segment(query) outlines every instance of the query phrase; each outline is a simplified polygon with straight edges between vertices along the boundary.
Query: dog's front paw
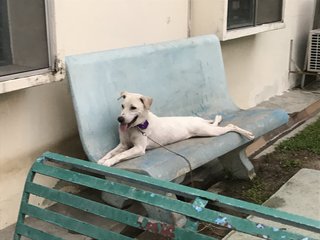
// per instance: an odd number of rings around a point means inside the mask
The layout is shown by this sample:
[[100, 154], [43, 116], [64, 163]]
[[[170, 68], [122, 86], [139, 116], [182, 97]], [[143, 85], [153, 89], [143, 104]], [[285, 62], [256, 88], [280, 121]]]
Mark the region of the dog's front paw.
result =
[[102, 165], [103, 165], [106, 160], [107, 159], [102, 158], [98, 160], [97, 163], [97, 164]]
[[106, 160], [101, 164], [108, 167], [110, 167], [116, 164], [118, 162], [111, 159], [108, 159]]

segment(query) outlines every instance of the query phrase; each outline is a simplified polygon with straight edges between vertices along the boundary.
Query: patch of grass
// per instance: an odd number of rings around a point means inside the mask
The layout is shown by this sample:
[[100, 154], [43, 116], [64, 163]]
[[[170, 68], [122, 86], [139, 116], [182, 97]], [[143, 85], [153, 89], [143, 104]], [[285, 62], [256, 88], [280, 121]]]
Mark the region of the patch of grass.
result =
[[289, 169], [301, 168], [302, 164], [302, 162], [298, 159], [293, 159], [289, 158], [291, 159], [285, 159], [282, 161], [280, 161], [280, 165], [282, 168]]
[[313, 123], [308, 126], [302, 131], [293, 137], [282, 142], [276, 147], [276, 150], [285, 151], [299, 151], [306, 150], [312, 152], [316, 154], [320, 154], [320, 118], [315, 122]]
[[252, 200], [250, 201], [254, 202], [258, 204], [261, 204], [267, 200], [268, 198], [265, 191], [265, 186], [263, 182], [260, 178], [256, 177], [252, 182], [252, 186], [248, 189], [243, 192], [243, 194], [246, 198]]

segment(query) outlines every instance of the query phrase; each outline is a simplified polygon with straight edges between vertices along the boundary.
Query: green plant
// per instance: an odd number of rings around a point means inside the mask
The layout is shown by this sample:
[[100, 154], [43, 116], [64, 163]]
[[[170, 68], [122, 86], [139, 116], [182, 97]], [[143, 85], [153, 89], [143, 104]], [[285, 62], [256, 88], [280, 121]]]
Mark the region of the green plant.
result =
[[285, 151], [302, 151], [304, 150], [312, 152], [318, 154], [320, 154], [320, 118], [318, 118], [316, 122], [313, 123], [308, 126], [302, 131], [293, 137], [282, 142], [276, 147], [276, 150]]
[[261, 179], [257, 177], [252, 181], [252, 185], [249, 189], [245, 190], [243, 194], [244, 194], [245, 197], [256, 203], [261, 204], [268, 199], [268, 197], [265, 192], [265, 186]]
[[291, 169], [297, 168], [301, 168], [302, 164], [302, 162], [298, 159], [286, 159], [282, 161], [280, 161], [280, 165], [282, 168]]

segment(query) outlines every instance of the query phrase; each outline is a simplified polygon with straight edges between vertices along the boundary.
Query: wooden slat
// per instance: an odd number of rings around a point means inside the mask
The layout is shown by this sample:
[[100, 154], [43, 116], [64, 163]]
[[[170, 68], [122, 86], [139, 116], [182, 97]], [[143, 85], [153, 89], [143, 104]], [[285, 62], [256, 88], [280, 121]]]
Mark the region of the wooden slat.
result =
[[77, 220], [72, 218], [46, 209], [42, 209], [35, 206], [24, 203], [20, 211], [24, 212], [23, 213], [46, 222], [51, 223], [66, 229], [74, 231], [89, 237], [95, 238], [95, 239], [126, 240], [133, 239], [120, 234], [103, 229], [94, 225]]
[[[140, 215], [123, 210], [115, 208], [105, 204], [100, 203], [77, 196], [69, 193], [61, 192], [57, 190], [48, 188], [34, 183], [27, 183], [25, 191], [30, 193], [50, 200], [56, 202], [72, 207], [88, 212], [92, 213], [98, 216], [109, 219], [126, 224], [130, 226], [149, 231], [154, 232], [157, 228], [148, 228], [142, 225], [140, 221], [141, 217]], [[158, 229], [161, 234], [161, 229], [166, 228], [167, 229], [172, 228], [179, 235], [188, 235], [200, 240], [214, 240], [214, 238], [209, 237], [187, 229], [179, 228], [174, 228], [174, 226], [159, 221], [155, 221], [146, 217], [143, 217], [144, 221], [155, 223], [162, 227]]]
[[193, 188], [157, 179], [116, 168], [111, 168], [99, 165], [91, 162], [85, 161], [55, 153], [47, 152], [42, 155], [48, 159], [58, 162], [70, 164], [75, 167], [86, 170], [90, 172], [94, 172], [113, 177], [130, 182], [138, 183], [142, 185], [172, 193], [189, 198], [194, 199], [198, 197], [212, 201], [215, 205], [236, 210], [240, 212], [279, 222], [294, 226], [300, 228], [320, 233], [320, 221], [315, 220], [281, 211], [267, 207], [235, 199]]
[[165, 196], [127, 186], [123, 184], [117, 183], [91, 176], [79, 173], [73, 171], [52, 166], [47, 166], [40, 163], [34, 163], [33, 170], [44, 175], [56, 178], [74, 183], [99, 190], [136, 200], [148, 204], [185, 215], [202, 221], [214, 223], [218, 222], [228, 226], [233, 229], [253, 235], [268, 236], [272, 239], [277, 239], [280, 233], [292, 239], [302, 239], [304, 236], [298, 234], [290, 233], [284, 230], [274, 231], [274, 228], [266, 226], [262, 228], [257, 227], [257, 224], [246, 219], [244, 219], [216, 211], [203, 208], [201, 211], [195, 209], [192, 204], [166, 197]]
[[21, 224], [17, 224], [16, 227], [16, 231], [14, 239], [14, 240], [19, 239], [20, 239], [16, 234], [18, 234], [34, 240], [63, 240], [63, 239], [42, 231], [31, 227], [26, 225]]

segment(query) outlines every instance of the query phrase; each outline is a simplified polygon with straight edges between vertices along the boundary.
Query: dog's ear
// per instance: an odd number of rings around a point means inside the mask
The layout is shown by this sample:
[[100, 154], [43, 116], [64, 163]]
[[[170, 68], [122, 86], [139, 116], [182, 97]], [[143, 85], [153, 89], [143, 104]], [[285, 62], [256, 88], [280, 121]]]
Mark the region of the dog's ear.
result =
[[143, 97], [140, 97], [141, 102], [143, 103], [145, 108], [148, 110], [149, 110], [153, 101], [154, 100], [150, 97], [146, 96], [141, 96]]
[[122, 91], [120, 94], [119, 100], [121, 98], [125, 99], [128, 92], [126, 91]]

